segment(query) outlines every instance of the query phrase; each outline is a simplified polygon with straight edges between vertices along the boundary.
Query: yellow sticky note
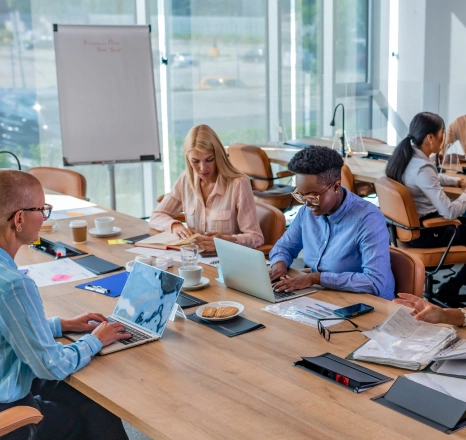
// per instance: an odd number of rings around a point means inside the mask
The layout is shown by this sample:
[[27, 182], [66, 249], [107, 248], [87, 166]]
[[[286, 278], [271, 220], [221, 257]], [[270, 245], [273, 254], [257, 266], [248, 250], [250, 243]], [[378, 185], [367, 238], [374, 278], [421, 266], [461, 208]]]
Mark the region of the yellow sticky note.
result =
[[84, 214], [81, 212], [69, 212], [68, 211], [67, 216], [72, 217], [76, 217], [81, 216]]
[[40, 245], [41, 244], [41, 240], [40, 237], [34, 242], [32, 243], [35, 245]]
[[127, 244], [127, 242], [125, 240], [121, 239], [114, 239], [112, 240], [108, 240], [108, 244], [111, 245], [123, 244]]

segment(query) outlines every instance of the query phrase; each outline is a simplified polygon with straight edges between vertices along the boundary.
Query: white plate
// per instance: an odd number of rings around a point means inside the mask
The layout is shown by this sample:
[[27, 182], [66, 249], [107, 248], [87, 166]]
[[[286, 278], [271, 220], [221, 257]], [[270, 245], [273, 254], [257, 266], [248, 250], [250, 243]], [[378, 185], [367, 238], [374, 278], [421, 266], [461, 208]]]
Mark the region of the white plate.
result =
[[184, 290], [188, 291], [192, 291], [199, 290], [209, 285], [210, 281], [207, 277], [201, 277], [201, 281], [199, 284], [192, 286], [186, 286], [183, 284], [181, 289]]
[[[240, 303], [232, 301], [220, 301], [216, 302], [212, 302], [201, 306], [195, 311], [196, 315], [202, 319], [209, 321], [223, 321], [231, 319], [237, 316], [244, 311], [244, 306]], [[202, 312], [205, 307], [217, 307], [215, 308], [223, 307], [227, 306], [232, 306], [238, 308], [238, 312], [232, 316], [220, 318], [210, 318], [202, 316]]]
[[117, 227], [113, 227], [113, 231], [109, 233], [98, 233], [97, 228], [92, 228], [89, 230], [89, 234], [95, 237], [99, 238], [103, 238], [110, 237], [120, 234], [121, 230], [121, 228]]

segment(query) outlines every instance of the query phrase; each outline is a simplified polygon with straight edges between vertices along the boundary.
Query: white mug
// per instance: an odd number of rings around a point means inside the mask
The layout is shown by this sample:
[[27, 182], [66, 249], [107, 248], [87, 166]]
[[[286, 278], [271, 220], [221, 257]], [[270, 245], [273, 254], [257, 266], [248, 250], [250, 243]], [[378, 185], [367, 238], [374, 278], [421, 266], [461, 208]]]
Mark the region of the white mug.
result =
[[97, 230], [97, 233], [102, 234], [109, 234], [113, 232], [114, 225], [114, 221], [115, 221], [114, 217], [108, 216], [104, 216], [106, 217], [99, 217], [95, 219], [95, 226]]
[[145, 255], [139, 255], [135, 257], [135, 261], [137, 261], [148, 265], [152, 265], [153, 261], [153, 259], [151, 256]]
[[203, 270], [202, 266], [185, 266], [178, 269], [180, 276], [184, 278], [184, 286], [188, 287], [193, 286], [200, 284]]

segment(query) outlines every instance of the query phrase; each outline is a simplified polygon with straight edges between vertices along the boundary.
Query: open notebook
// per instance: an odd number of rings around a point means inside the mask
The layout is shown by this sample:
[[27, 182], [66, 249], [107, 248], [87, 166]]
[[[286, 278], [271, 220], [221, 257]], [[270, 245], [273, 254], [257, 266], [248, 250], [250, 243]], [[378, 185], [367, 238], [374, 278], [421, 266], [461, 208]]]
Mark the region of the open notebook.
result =
[[145, 239], [135, 242], [134, 245], [136, 246], [152, 248], [161, 249], [175, 249], [179, 250], [180, 246], [192, 243], [201, 234], [195, 234], [185, 239], [181, 239], [176, 235], [172, 233], [168, 232], [162, 232], [162, 233], [153, 235]]

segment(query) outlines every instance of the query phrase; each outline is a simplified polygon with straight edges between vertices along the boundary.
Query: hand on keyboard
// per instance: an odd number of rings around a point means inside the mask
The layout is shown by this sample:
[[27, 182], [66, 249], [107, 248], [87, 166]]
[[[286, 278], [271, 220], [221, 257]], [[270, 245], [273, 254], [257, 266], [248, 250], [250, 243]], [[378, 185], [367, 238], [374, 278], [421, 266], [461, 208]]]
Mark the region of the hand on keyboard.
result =
[[125, 340], [129, 339], [133, 336], [125, 331], [126, 330], [121, 323], [117, 322], [112, 322], [104, 321], [91, 333], [95, 336], [101, 341], [104, 347], [113, 343], [118, 340]]

